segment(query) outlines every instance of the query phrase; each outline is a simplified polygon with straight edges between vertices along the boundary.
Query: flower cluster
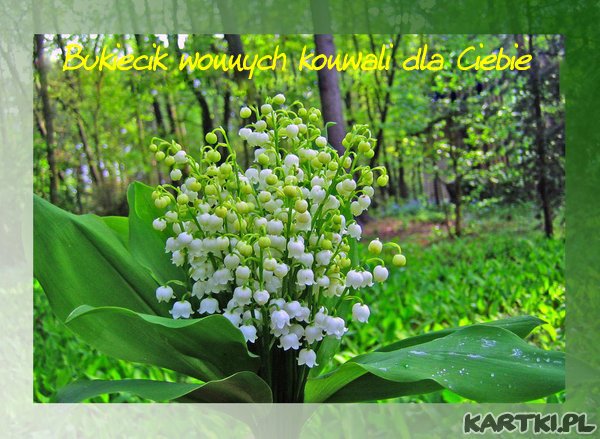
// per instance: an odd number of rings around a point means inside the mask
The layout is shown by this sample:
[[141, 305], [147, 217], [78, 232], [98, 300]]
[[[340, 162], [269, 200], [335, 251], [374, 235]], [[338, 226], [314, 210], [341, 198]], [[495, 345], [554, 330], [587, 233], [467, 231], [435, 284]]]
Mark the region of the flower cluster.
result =
[[[246, 119], [254, 115], [256, 121], [240, 129], [238, 134], [254, 151], [253, 164], [247, 169], [242, 169], [236, 161], [236, 154], [225, 131], [221, 128], [207, 134], [200, 161], [196, 161], [176, 143], [155, 139], [150, 147], [157, 158], [172, 168], [170, 176], [174, 184], [159, 185], [153, 193], [155, 205], [166, 212], [154, 220], [153, 228], [169, 233], [165, 248], [175, 265], [183, 267], [188, 276], [188, 284], [173, 281], [156, 289], [158, 301], [174, 302], [170, 311], [174, 319], [220, 313], [240, 329], [247, 342], [254, 343], [259, 339], [268, 347], [298, 350], [297, 364], [312, 367], [316, 364], [316, 345], [326, 336], [341, 338], [347, 330], [346, 321], [336, 314], [343, 299], [355, 300], [351, 313], [355, 321], [366, 322], [371, 311], [354, 295], [353, 291], [384, 281], [389, 276], [384, 261], [377, 257], [384, 247], [379, 240], [372, 241], [368, 248], [374, 257], [367, 262], [377, 264], [371, 271], [353, 263], [349, 255], [352, 242], [361, 239], [362, 228], [354, 219], [369, 207], [374, 193], [373, 184], [386, 185], [388, 180], [385, 167], [371, 168], [366, 164], [373, 155], [375, 140], [366, 126], [356, 126], [343, 139], [344, 154], [340, 156], [317, 126], [321, 118], [319, 109], [305, 107], [297, 101], [285, 108], [285, 97], [281, 94], [269, 99], [259, 108], [242, 107], [240, 116]], [[396, 244], [388, 243], [395, 251], [393, 265], [402, 266], [406, 261]]]

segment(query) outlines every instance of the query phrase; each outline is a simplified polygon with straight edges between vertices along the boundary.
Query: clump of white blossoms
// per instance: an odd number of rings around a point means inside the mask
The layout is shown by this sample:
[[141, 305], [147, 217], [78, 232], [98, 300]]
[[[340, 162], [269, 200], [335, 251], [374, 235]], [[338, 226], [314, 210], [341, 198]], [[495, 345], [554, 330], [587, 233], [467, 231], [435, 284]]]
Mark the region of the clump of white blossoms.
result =
[[[326, 336], [341, 338], [347, 330], [347, 322], [337, 314], [343, 299], [353, 300], [352, 317], [355, 322], [367, 322], [371, 310], [355, 296], [358, 290], [386, 280], [389, 272], [383, 260], [378, 258], [385, 245], [378, 240], [372, 241], [367, 248], [374, 257], [365, 262], [375, 266], [371, 270], [348, 257], [352, 241], [360, 240], [362, 231], [355, 218], [369, 208], [374, 193], [373, 184], [385, 186], [389, 180], [384, 167], [370, 168], [367, 160], [373, 157], [375, 140], [366, 126], [354, 126], [343, 140], [344, 154], [340, 156], [317, 126], [321, 118], [320, 110], [314, 108], [306, 109], [298, 101], [285, 108], [285, 96], [276, 95], [259, 108], [242, 108], [239, 115], [244, 119], [255, 115], [256, 121], [240, 129], [238, 135], [254, 149], [254, 163], [247, 169], [241, 169], [226, 132], [221, 127], [208, 134], [198, 162], [176, 143], [156, 139], [151, 146], [157, 159], [172, 167], [169, 177], [180, 186], [159, 185], [153, 193], [154, 204], [165, 213], [153, 221], [153, 228], [169, 233], [165, 248], [175, 265], [183, 267], [188, 277], [187, 285], [174, 281], [155, 290], [158, 301], [172, 303], [170, 312], [174, 319], [220, 313], [239, 329], [248, 343], [256, 343], [259, 339], [265, 353], [274, 348], [297, 351], [297, 365], [316, 366], [318, 345]], [[397, 244], [387, 243], [395, 252], [393, 264], [401, 267], [406, 261]], [[229, 151], [225, 160], [218, 149]]]

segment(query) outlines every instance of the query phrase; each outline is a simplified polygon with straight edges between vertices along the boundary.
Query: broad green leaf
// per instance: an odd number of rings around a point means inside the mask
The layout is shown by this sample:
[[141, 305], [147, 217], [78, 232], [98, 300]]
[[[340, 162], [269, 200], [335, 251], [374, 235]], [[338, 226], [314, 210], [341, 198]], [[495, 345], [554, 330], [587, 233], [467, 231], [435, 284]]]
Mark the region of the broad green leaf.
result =
[[125, 247], [128, 247], [129, 235], [129, 223], [128, 218], [124, 217], [114, 216], [107, 216], [105, 217], [99, 217], [107, 226], [111, 228], [115, 235], [121, 242]]
[[[522, 338], [530, 334], [533, 329], [545, 322], [535, 316], [518, 316], [489, 322], [481, 323], [481, 325], [499, 327], [510, 331]], [[376, 352], [388, 352], [411, 346], [417, 345], [439, 338], [444, 337], [469, 326], [450, 328], [404, 339], [377, 349]]]
[[[500, 327], [508, 330], [523, 338], [527, 336], [536, 327], [544, 323], [541, 319], [531, 316], [518, 316], [490, 322], [482, 323], [484, 325]], [[374, 352], [387, 352], [424, 343], [439, 338], [443, 337], [469, 326], [450, 328], [404, 339], [386, 346], [379, 348]], [[318, 352], [318, 361], [319, 365], [310, 370], [310, 377], [317, 377], [329, 360], [339, 348], [339, 341], [332, 337], [327, 337], [323, 342]], [[399, 394], [396, 396], [403, 396]]]
[[256, 371], [259, 366], [259, 359], [249, 352], [242, 334], [227, 319], [220, 315], [214, 315], [198, 319], [175, 319], [140, 313], [117, 307], [92, 307], [84, 305], [74, 310], [66, 322], [69, 327], [82, 336], [89, 344], [106, 353], [125, 360], [147, 363], [167, 368], [207, 381], [224, 378], [240, 371]]
[[[35, 195], [34, 200], [34, 275], [42, 286], [56, 315], [64, 321], [71, 311], [81, 305], [104, 306], [119, 306], [138, 312], [167, 315], [167, 309], [156, 302], [155, 293], [157, 285], [146, 269], [136, 262], [112, 228], [107, 225], [101, 218], [94, 215], [75, 215], [62, 210]], [[89, 331], [96, 330], [90, 326]]]
[[332, 372], [321, 377], [308, 380], [305, 393], [305, 402], [352, 402], [373, 399], [393, 397], [393, 392], [385, 387], [379, 379], [374, 382], [383, 390], [380, 395], [372, 388], [374, 380], [362, 377], [369, 374], [390, 382], [390, 386], [398, 386], [396, 396], [423, 393], [441, 388], [447, 388], [464, 397], [481, 402], [519, 402], [533, 400], [556, 392], [564, 388], [564, 353], [545, 351], [528, 344], [508, 330], [493, 326], [475, 325], [458, 330], [446, 336], [415, 346], [411, 346], [388, 352], [375, 352], [355, 357]]
[[154, 188], [135, 181], [129, 186], [127, 194], [129, 207], [129, 247], [137, 262], [149, 269], [157, 281], [162, 284], [170, 280], [177, 280], [185, 282], [186, 278], [183, 269], [174, 265], [165, 249], [165, 244], [168, 237], [167, 231], [160, 232], [155, 230], [152, 225], [153, 220], [164, 214], [164, 210], [156, 208], [151, 196]]
[[147, 399], [159, 402], [164, 402], [176, 399], [183, 402], [232, 403], [267, 403], [272, 402], [271, 390], [263, 380], [252, 372], [240, 372], [221, 380], [217, 380], [204, 383], [177, 383], [162, 381], [129, 379], [112, 381], [102, 380], [78, 381], [64, 387], [57, 392], [56, 402], [63, 403], [73, 403], [104, 394], [126, 392]]

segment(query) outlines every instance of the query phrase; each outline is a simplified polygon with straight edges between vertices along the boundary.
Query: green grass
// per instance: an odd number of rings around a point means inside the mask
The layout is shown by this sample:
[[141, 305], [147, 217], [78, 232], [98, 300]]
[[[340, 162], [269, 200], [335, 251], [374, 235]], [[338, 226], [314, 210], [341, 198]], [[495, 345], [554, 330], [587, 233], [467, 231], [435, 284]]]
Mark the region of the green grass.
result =
[[[534, 331], [528, 340], [544, 349], [565, 350], [564, 330], [565, 309], [564, 302], [564, 241], [563, 237], [547, 240], [537, 229], [528, 209], [517, 213], [493, 212], [484, 217], [470, 217], [467, 230], [471, 233], [460, 239], [448, 240], [441, 229], [433, 227], [429, 236], [407, 234], [399, 241], [408, 260], [407, 266], [401, 269], [391, 269], [388, 281], [361, 293], [372, 309], [368, 324], [351, 323], [341, 351], [335, 358], [335, 362], [342, 362], [353, 356], [407, 337], [445, 328], [526, 314], [537, 316], [548, 323]], [[176, 373], [155, 367], [130, 363], [105, 356], [77, 339], [52, 313], [41, 289], [37, 283], [34, 288], [35, 320], [34, 345], [34, 401], [48, 402], [61, 386], [78, 379], [108, 379], [141, 378], [174, 381], [186, 379]], [[466, 401], [448, 390], [427, 395], [401, 398], [391, 401], [414, 402], [458, 402]], [[138, 398], [127, 395], [94, 398], [93, 402], [141, 402]], [[550, 402], [562, 401], [565, 396], [561, 393], [543, 400]], [[366, 259], [366, 250], [363, 245], [361, 253]]]

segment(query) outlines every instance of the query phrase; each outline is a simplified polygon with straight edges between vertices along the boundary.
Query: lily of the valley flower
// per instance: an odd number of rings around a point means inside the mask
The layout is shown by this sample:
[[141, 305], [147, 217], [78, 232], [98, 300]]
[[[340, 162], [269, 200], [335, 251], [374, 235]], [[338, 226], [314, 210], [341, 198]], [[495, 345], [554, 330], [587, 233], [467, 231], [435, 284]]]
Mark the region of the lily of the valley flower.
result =
[[[390, 276], [383, 260], [377, 257], [365, 262], [379, 261], [373, 269], [350, 259], [352, 241], [361, 240], [362, 229], [355, 218], [370, 207], [374, 193], [373, 184], [386, 185], [388, 178], [384, 167], [369, 167], [375, 141], [367, 126], [354, 126], [342, 141], [345, 151], [342, 155], [331, 146], [321, 127], [321, 111], [294, 102], [285, 107], [285, 96], [278, 94], [259, 107], [242, 107], [238, 115], [247, 120], [254, 114], [257, 120], [239, 129], [237, 134], [253, 151], [254, 162], [245, 170], [235, 160], [235, 152], [225, 132], [220, 128], [208, 133], [198, 162], [176, 143], [163, 141], [152, 145], [156, 158], [171, 167], [169, 175], [173, 181], [182, 181], [178, 188], [171, 185], [158, 186], [152, 195], [154, 205], [165, 212], [152, 222], [152, 227], [165, 237], [165, 249], [174, 265], [182, 267], [187, 277], [187, 284], [178, 279], [156, 289], [157, 301], [174, 303], [170, 312], [174, 319], [190, 318], [195, 311], [202, 317], [219, 313], [239, 329], [248, 343], [296, 352], [297, 364], [309, 367], [316, 366], [316, 351], [325, 337], [341, 338], [348, 330], [336, 304], [376, 282], [383, 282]], [[366, 304], [355, 303], [352, 308], [352, 321], [362, 323], [368, 320], [371, 311]], [[378, 240], [372, 240], [368, 247], [372, 255], [381, 255], [384, 245]], [[392, 264], [402, 267], [407, 261], [396, 245], [397, 250]]]

